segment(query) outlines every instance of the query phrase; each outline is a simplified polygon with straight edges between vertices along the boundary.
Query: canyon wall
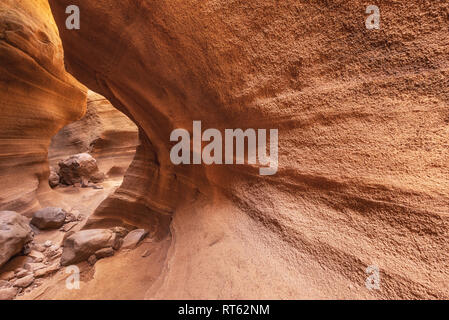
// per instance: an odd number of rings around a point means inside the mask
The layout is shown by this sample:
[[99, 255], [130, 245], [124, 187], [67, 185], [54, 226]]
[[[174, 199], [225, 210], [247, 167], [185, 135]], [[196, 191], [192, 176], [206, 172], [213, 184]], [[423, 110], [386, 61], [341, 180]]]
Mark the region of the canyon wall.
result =
[[47, 158], [47, 152], [51, 137], [67, 123], [78, 119], [85, 113], [86, 89], [65, 71], [63, 51], [57, 28], [46, 0], [2, 0], [0, 5], [0, 177], [2, 184], [0, 191], [0, 210], [14, 210], [27, 215], [40, 208], [36, 195], [41, 188], [48, 189], [48, 180], [49, 170]]
[[[68, 70], [87, 87], [102, 94], [138, 125], [142, 143], [120, 189], [99, 207], [96, 217], [148, 226], [154, 234], [171, 235], [172, 241], [163, 272], [147, 292], [147, 298], [449, 298], [449, 257], [447, 248], [449, 230], [448, 119], [449, 34], [447, 30], [448, 5], [446, 1], [378, 2], [381, 12], [381, 30], [365, 29], [366, 3], [358, 0], [342, 1], [245, 1], [211, 0], [165, 1], [49, 0], [62, 38]], [[275, 176], [259, 176], [258, 165], [173, 165], [169, 158], [171, 130], [178, 128], [192, 130], [192, 120], [201, 120], [204, 128], [279, 129], [279, 170]], [[78, 5], [81, 13], [81, 30], [66, 30], [67, 5]], [[380, 270], [381, 290], [368, 290], [365, 286], [367, 267], [375, 265]]]
[[86, 152], [92, 155], [97, 161], [100, 171], [112, 176], [122, 176], [127, 169], [134, 156], [136, 147], [139, 143], [138, 138], [138, 130], [134, 123], [123, 114], [113, 107], [104, 97], [89, 90], [87, 98], [87, 111], [83, 118], [64, 127], [53, 137], [49, 150], [49, 158], [50, 166], [56, 169], [58, 168], [58, 162], [72, 155]]

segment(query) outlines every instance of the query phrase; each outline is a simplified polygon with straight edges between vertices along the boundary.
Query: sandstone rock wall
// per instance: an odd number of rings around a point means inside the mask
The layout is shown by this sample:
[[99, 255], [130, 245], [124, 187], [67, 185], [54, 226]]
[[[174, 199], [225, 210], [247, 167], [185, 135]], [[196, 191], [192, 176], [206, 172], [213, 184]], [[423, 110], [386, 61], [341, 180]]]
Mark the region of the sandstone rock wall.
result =
[[[232, 1], [226, 0], [190, 1], [117, 1], [49, 0], [63, 39], [67, 67], [82, 83], [105, 96], [139, 126], [142, 143], [119, 191], [99, 207], [97, 216], [150, 225], [151, 232], [167, 233], [169, 225], [173, 239], [164, 273], [148, 291], [148, 298], [448, 298], [449, 294], [448, 280], [449, 183], [447, 158], [449, 57], [447, 24], [448, 10], [447, 1], [378, 1], [382, 14], [382, 30], [367, 30], [364, 25], [366, 4], [362, 1]], [[169, 134], [175, 127], [191, 130], [192, 120], [202, 120], [204, 128], [279, 128], [279, 170], [275, 176], [260, 177], [256, 166], [172, 166], [169, 157]], [[382, 273], [382, 291], [368, 291], [365, 287], [366, 267], [377, 265]], [[81, 30], [65, 30], [65, 8], [73, 3], [81, 8]]]
[[57, 168], [59, 161], [64, 159], [69, 156], [80, 153], [88, 152], [96, 159], [99, 166], [100, 171], [106, 173], [110, 172], [111, 175], [122, 175], [127, 169], [131, 160], [133, 159], [136, 147], [139, 143], [138, 138], [138, 130], [134, 123], [110, 104], [104, 97], [89, 90], [88, 94], [86, 115], [83, 118], [64, 127], [53, 138], [49, 150], [49, 158], [50, 166]]
[[64, 125], [81, 117], [85, 110], [86, 97], [85, 88], [64, 70], [63, 51], [57, 28], [46, 0], [2, 0], [0, 4], [0, 180], [2, 184], [0, 191], [0, 210], [12, 210], [28, 214], [40, 207], [35, 196], [41, 182], [43, 188], [48, 187], [48, 173], [47, 150], [51, 139]]

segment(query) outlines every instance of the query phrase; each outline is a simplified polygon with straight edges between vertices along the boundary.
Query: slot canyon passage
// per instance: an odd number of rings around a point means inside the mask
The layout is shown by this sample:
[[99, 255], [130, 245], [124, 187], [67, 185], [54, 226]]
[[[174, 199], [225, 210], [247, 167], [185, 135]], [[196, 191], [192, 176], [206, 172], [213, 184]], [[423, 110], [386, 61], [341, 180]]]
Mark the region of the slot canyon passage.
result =
[[[341, 1], [137, 0], [1, 0], [0, 5], [0, 178], [0, 214], [13, 210], [29, 218], [42, 207], [57, 206], [82, 212], [87, 218], [75, 228], [86, 230], [117, 227], [146, 229], [150, 234], [133, 250], [122, 250], [91, 265], [84, 261], [79, 264], [82, 271], [80, 290], [66, 290], [64, 267], [39, 280], [39, 286], [26, 288], [17, 299], [384, 299], [449, 298], [449, 157], [449, 64], [448, 1], [377, 1], [382, 8], [382, 29], [367, 30], [364, 23], [366, 3], [358, 0]], [[192, 129], [192, 121], [201, 120], [204, 128], [279, 129], [279, 169], [274, 176], [259, 176], [259, 165], [173, 165], [170, 159], [170, 133], [176, 128]], [[91, 153], [106, 176], [101, 189], [72, 186], [49, 188], [50, 168], [64, 157], [83, 152]], [[65, 28], [68, 5], [78, 5], [82, 17], [79, 31]], [[375, 265], [380, 271], [380, 290], [366, 289], [367, 267]], [[62, 246], [63, 230], [36, 233], [34, 241], [47, 240]], [[26, 257], [19, 254], [1, 268], [0, 273], [10, 271]]]

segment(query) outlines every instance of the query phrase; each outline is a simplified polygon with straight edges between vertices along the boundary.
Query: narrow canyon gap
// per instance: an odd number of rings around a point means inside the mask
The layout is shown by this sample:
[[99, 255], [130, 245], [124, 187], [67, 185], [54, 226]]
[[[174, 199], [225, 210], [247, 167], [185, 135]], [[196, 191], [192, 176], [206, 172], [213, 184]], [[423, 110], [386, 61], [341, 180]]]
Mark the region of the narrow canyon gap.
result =
[[[170, 233], [172, 241], [162, 273], [146, 293], [149, 298], [448, 298], [448, 208], [449, 184], [447, 154], [448, 122], [448, 58], [447, 7], [443, 1], [425, 1], [425, 13], [421, 2], [413, 1], [406, 4], [379, 1], [383, 9], [381, 30], [366, 30], [364, 1], [230, 1], [226, 0], [148, 1], [115, 1], [49, 0], [63, 43], [67, 69], [87, 87], [102, 94], [137, 124], [142, 142], [119, 190], [97, 209], [92, 227], [106, 221], [131, 223], [148, 227], [162, 237]], [[190, 128], [194, 120], [200, 120], [206, 128], [279, 129], [279, 169], [274, 176], [260, 176], [256, 165], [233, 166], [173, 165], [170, 160], [170, 132], [177, 128]], [[365, 288], [366, 266], [378, 265], [382, 275], [382, 291], [369, 291]], [[67, 30], [65, 8], [70, 5], [80, 6], [81, 30]]]

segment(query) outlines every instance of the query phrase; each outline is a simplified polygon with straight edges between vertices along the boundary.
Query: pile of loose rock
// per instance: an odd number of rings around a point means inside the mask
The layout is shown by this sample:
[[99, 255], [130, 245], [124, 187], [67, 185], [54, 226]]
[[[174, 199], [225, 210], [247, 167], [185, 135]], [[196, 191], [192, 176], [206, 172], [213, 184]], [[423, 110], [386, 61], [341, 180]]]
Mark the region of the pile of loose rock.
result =
[[[129, 250], [135, 248], [149, 233], [143, 229], [136, 229], [131, 231], [122, 227], [115, 227], [107, 229], [95, 229], [76, 231], [71, 231], [75, 225], [85, 218], [75, 210], [69, 213], [60, 208], [45, 208], [34, 213], [31, 221], [17, 213], [8, 211], [0, 212], [0, 268], [13, 257], [19, 254], [26, 256], [23, 266], [11, 271], [0, 274], [0, 300], [8, 300], [13, 299], [18, 295], [28, 292], [42, 284], [42, 279], [58, 271], [61, 267], [75, 264], [86, 261], [92, 266], [100, 259], [112, 256], [120, 249]], [[58, 229], [66, 233], [61, 247], [48, 240], [43, 243], [39, 243], [34, 240], [34, 233], [51, 229]]]
[[18, 294], [28, 292], [37, 287], [41, 284], [40, 278], [50, 275], [59, 270], [60, 266], [59, 259], [62, 253], [62, 248], [54, 244], [50, 241], [46, 241], [44, 244], [32, 241], [26, 245], [22, 252], [26, 255], [25, 264], [13, 271], [6, 272], [0, 275], [0, 300], [8, 300], [12, 299]]
[[94, 184], [102, 182], [105, 178], [104, 173], [100, 172], [95, 159], [89, 153], [83, 153], [79, 154], [73, 155], [58, 163], [59, 170], [51, 169], [49, 179], [49, 185], [53, 188], [59, 185], [70, 185], [84, 187], [89, 187], [100, 188]]

